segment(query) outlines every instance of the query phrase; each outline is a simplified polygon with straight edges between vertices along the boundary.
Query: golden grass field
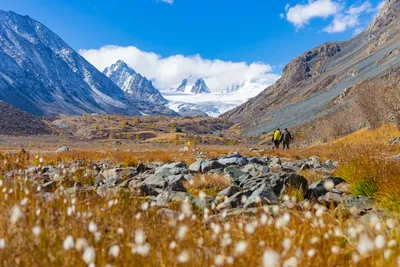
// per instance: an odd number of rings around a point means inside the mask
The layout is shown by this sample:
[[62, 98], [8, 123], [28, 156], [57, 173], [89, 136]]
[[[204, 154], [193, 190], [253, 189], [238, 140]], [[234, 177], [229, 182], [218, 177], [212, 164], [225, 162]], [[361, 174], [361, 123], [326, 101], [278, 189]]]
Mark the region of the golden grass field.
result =
[[[389, 125], [376, 130], [362, 130], [351, 135], [327, 144], [320, 144], [288, 151], [269, 151], [264, 153], [248, 152], [248, 147], [222, 146], [192, 146], [189, 152], [179, 153], [180, 145], [164, 147], [125, 147], [123, 152], [100, 147], [93, 151], [71, 147], [73, 152], [60, 154], [40, 153], [40, 148], [34, 153], [0, 153], [0, 171], [16, 170], [11, 178], [0, 178], [0, 266], [287, 266], [400, 266], [400, 222], [398, 214], [400, 207], [400, 161], [391, 157], [400, 154], [400, 145], [387, 145], [388, 140], [399, 135], [397, 129]], [[37, 195], [37, 189], [17, 171], [29, 165], [45, 165], [76, 160], [95, 161], [103, 159], [133, 167], [140, 162], [160, 161], [165, 162], [181, 160], [191, 164], [199, 151], [208, 153], [207, 158], [238, 151], [247, 155], [275, 155], [290, 159], [294, 159], [316, 155], [324, 159], [338, 160], [340, 164], [335, 174], [351, 182], [352, 193], [373, 196], [377, 202], [377, 211], [361, 218], [352, 218], [344, 211], [335, 211], [314, 205], [284, 209], [270, 206], [260, 207], [251, 214], [214, 216], [218, 212], [212, 209], [199, 210], [188, 203], [171, 203], [169, 208], [177, 212], [170, 216], [161, 216], [159, 209], [144, 199], [125, 194], [101, 198], [95, 192], [75, 195], [59, 193], [56, 198], [48, 198]], [[186, 184], [188, 191], [196, 195], [213, 195], [228, 185], [223, 176], [197, 176], [193, 183]], [[303, 175], [311, 182], [320, 179], [320, 175], [311, 171], [303, 171]], [[287, 195], [288, 202], [296, 202], [300, 200]], [[88, 177], [73, 177], [77, 181]]]

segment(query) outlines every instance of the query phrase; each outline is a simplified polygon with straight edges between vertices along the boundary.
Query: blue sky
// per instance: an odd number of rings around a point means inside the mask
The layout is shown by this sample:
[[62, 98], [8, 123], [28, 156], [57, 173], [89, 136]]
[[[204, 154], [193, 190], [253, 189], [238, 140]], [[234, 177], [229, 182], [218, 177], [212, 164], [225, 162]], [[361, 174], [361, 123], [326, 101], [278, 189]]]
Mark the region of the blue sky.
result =
[[[358, 31], [366, 26], [376, 12], [376, 8], [382, 0], [359, 1], [345, 0], [310, 0], [306, 1], [294, 0], [249, 0], [245, 1], [233, 0], [137, 0], [126, 1], [116, 0], [110, 1], [96, 0], [1, 0], [0, 9], [11, 10], [24, 15], [28, 15], [46, 25], [60, 36], [75, 49], [98, 49], [107, 45], [114, 45], [120, 47], [134, 46], [141, 51], [154, 53], [164, 59], [178, 54], [188, 56], [199, 54], [202, 59], [252, 63], [259, 62], [270, 65], [273, 73], [280, 73], [283, 66], [296, 56], [326, 41], [337, 41], [349, 39]], [[141, 71], [155, 79], [157, 75], [151, 75], [147, 69]], [[90, 61], [99, 68], [105, 67], [99, 63]], [[133, 64], [141, 70], [141, 66]]]

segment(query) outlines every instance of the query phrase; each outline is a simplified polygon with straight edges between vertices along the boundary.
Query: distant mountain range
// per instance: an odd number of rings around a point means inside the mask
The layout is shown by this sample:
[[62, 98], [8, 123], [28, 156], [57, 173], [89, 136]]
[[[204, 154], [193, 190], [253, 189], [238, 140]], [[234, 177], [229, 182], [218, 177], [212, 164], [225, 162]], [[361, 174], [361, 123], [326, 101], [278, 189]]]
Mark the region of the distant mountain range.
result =
[[199, 94], [211, 93], [210, 89], [208, 87], [205, 82], [202, 78], [198, 78], [192, 75], [187, 78], [183, 80], [179, 87], [175, 89], [172, 89], [173, 91], [190, 93]]
[[[354, 101], [348, 101], [344, 104], [336, 104], [342, 102], [336, 100], [346, 95], [361, 82], [371, 80], [382, 81], [381, 76], [390, 75], [400, 80], [400, 0], [386, 0], [383, 7], [365, 31], [346, 42], [332, 42], [326, 43], [302, 54], [291, 61], [283, 70], [283, 75], [277, 82], [246, 102], [221, 116], [239, 125], [245, 135], [252, 135], [270, 131], [278, 127], [282, 128], [294, 126], [315, 120], [328, 115], [332, 116], [340, 110], [344, 110], [348, 106], [354, 105]], [[235, 88], [228, 88], [229, 92], [237, 89]]]

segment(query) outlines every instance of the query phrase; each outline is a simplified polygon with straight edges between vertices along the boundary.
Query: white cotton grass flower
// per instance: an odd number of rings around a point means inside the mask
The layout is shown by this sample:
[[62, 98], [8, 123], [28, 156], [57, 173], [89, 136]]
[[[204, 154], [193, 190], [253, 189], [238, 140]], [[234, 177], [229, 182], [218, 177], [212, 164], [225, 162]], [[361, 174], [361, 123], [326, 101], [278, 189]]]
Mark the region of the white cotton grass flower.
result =
[[151, 248], [149, 243], [145, 243], [142, 245], [134, 245], [132, 249], [132, 252], [135, 254], [142, 255], [140, 256], [147, 257], [149, 253]]
[[36, 216], [39, 216], [41, 212], [42, 211], [38, 208], [35, 213], [36, 213]]
[[189, 229], [186, 225], [181, 225], [178, 229], [177, 236], [178, 240], [183, 240], [186, 236], [187, 233]]
[[20, 205], [23, 206], [24, 206], [28, 203], [29, 199], [25, 197], [26, 198], [24, 198], [20, 201]]
[[182, 215], [183, 213], [185, 217], [189, 217], [191, 216], [193, 212], [192, 209], [192, 205], [188, 202], [183, 202], [181, 205], [181, 209]]
[[388, 249], [384, 251], [384, 256], [385, 260], [388, 260], [392, 254], [392, 251], [389, 249]]
[[138, 212], [135, 216], [136, 221], [137, 220], [140, 220], [141, 216], [141, 212]]
[[178, 264], [179, 263], [186, 263], [188, 262], [190, 258], [190, 256], [189, 252], [186, 250], [182, 251], [177, 257]]
[[95, 242], [97, 243], [101, 240], [101, 236], [102, 236], [101, 232], [95, 232], [94, 235]]
[[221, 255], [217, 255], [214, 260], [214, 262], [216, 266], [220, 266], [224, 265], [225, 258], [223, 258], [225, 257]]
[[397, 243], [396, 240], [393, 239], [388, 242], [388, 247], [392, 248], [396, 246]]
[[285, 238], [282, 242], [282, 246], [284, 249], [284, 253], [286, 254], [290, 249], [292, 245], [292, 240], [288, 238]]
[[63, 248], [66, 250], [69, 250], [74, 248], [74, 240], [72, 236], [70, 235], [64, 240], [63, 244]]
[[395, 227], [395, 222], [393, 218], [389, 218], [386, 220], [386, 224], [389, 229], [394, 229]]
[[207, 196], [205, 192], [201, 191], [200, 191], [198, 195], [201, 200], [204, 200], [206, 197]]
[[354, 253], [352, 255], [352, 260], [354, 264], [357, 264], [360, 260], [360, 256], [358, 254]]
[[332, 254], [339, 254], [340, 251], [340, 247], [336, 246], [332, 246], [331, 249]]
[[280, 266], [281, 257], [280, 254], [275, 251], [271, 250], [266, 250], [263, 254], [262, 262], [262, 266], [265, 267], [276, 267]]
[[34, 236], [39, 236], [41, 232], [41, 230], [40, 226], [37, 225], [32, 228], [32, 232]]
[[169, 245], [169, 249], [172, 250], [173, 250], [177, 247], [177, 243], [174, 241], [172, 241]]
[[4, 238], [0, 238], [0, 249], [4, 249], [5, 247], [5, 239]]
[[135, 237], [134, 239], [136, 244], [139, 245], [143, 245], [146, 241], [146, 236], [143, 230], [141, 229], [137, 229], [135, 232]]
[[298, 265], [298, 261], [296, 257], [294, 256], [291, 257], [285, 261], [284, 261], [282, 266], [285, 267], [297, 267]]
[[148, 203], [150, 202], [143, 202], [141, 205], [141, 210], [143, 211], [147, 211], [148, 209], [150, 204]]
[[383, 235], [380, 235], [376, 236], [376, 237], [374, 241], [374, 244], [377, 249], [383, 249], [385, 247], [386, 241], [384, 236]]
[[374, 243], [366, 234], [362, 234], [359, 239], [358, 242], [357, 247], [357, 251], [362, 255], [366, 254], [372, 251], [373, 251], [374, 247]]
[[268, 216], [264, 213], [260, 216], [260, 220], [259, 220], [261, 225], [266, 225], [268, 221]]
[[123, 228], [119, 228], [118, 227], [117, 232], [119, 235], [123, 235], [124, 233], [124, 229]]
[[240, 255], [244, 254], [248, 247], [248, 243], [245, 241], [240, 241], [236, 244], [235, 249], [235, 254], [236, 256], [240, 256]]
[[307, 256], [310, 258], [314, 257], [316, 253], [316, 250], [314, 249], [309, 249], [307, 252]]
[[94, 263], [96, 259], [96, 253], [94, 248], [90, 246], [85, 248], [82, 258], [84, 262], [88, 265]]
[[333, 189], [335, 185], [333, 180], [331, 179], [327, 179], [327, 181], [326, 179], [323, 185], [324, 187], [327, 191], [332, 191], [332, 189]]
[[82, 251], [88, 247], [88, 243], [86, 239], [84, 238], [78, 238], [75, 243], [75, 247], [76, 251], [80, 252], [81, 251]]
[[226, 263], [230, 265], [232, 265], [234, 262], [234, 258], [232, 256], [228, 256], [226, 259]]
[[110, 247], [108, 253], [111, 256], [115, 258], [117, 258], [119, 256], [120, 252], [120, 247], [118, 245], [114, 245]]
[[20, 207], [17, 205], [16, 205], [11, 208], [11, 212], [10, 221], [12, 225], [16, 223], [25, 216], [24, 215], [24, 214]]
[[91, 221], [88, 226], [88, 228], [89, 232], [94, 233], [98, 230], [96, 229], [98, 229], [96, 224], [92, 221]]

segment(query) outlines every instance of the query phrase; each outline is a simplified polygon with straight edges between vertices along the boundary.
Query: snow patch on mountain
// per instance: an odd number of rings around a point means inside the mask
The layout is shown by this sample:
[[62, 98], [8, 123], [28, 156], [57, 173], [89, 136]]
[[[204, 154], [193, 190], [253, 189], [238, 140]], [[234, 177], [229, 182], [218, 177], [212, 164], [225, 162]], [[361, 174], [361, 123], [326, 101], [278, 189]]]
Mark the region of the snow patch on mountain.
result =
[[175, 89], [172, 89], [173, 91], [191, 93], [198, 94], [211, 93], [210, 89], [208, 87], [203, 79], [204, 78], [197, 78], [196, 76], [192, 75], [187, 78], [183, 80], [179, 87]]

